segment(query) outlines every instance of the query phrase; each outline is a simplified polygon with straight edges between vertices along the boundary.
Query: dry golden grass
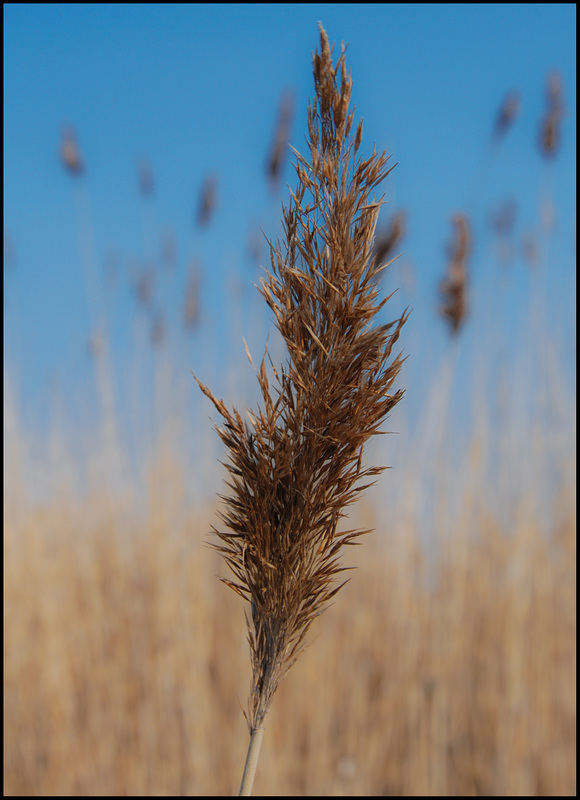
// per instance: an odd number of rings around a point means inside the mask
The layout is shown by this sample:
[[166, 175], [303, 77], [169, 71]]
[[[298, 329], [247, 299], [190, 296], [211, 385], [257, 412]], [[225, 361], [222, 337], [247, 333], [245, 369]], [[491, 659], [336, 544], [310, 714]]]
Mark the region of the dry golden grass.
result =
[[[574, 497], [571, 491], [559, 503], [560, 522], [548, 540], [537, 530], [522, 507], [521, 522], [507, 533], [481, 511], [468, 526], [444, 533], [440, 560], [426, 559], [418, 542], [418, 530], [376, 519], [360, 520], [378, 530], [358, 552], [360, 571], [324, 617], [315, 646], [308, 649], [279, 690], [272, 709], [255, 786], [256, 794], [365, 794], [434, 795], [573, 794], [575, 790], [575, 540]], [[211, 550], [201, 545], [214, 509], [194, 510], [178, 524], [174, 511], [180, 480], [173, 464], [165, 461], [150, 486], [171, 485], [177, 494], [167, 502], [153, 492], [146, 520], [131, 507], [97, 495], [81, 506], [56, 501], [36, 510], [5, 511], [4, 677], [5, 685], [4, 736], [5, 793], [11, 795], [86, 794], [230, 794], [236, 791], [245, 751], [245, 724], [237, 698], [245, 699], [249, 669], [242, 614], [236, 597], [215, 579], [220, 566]]]

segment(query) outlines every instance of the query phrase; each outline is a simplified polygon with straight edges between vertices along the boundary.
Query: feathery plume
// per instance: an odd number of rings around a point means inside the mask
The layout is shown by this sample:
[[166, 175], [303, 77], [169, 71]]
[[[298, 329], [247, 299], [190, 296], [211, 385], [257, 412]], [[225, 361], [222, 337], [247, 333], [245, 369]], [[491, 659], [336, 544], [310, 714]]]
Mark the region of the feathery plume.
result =
[[554, 71], [548, 75], [546, 87], [546, 103], [547, 107], [545, 115], [541, 123], [539, 141], [541, 153], [547, 157], [554, 157], [559, 149], [561, 138], [561, 122], [564, 116], [563, 85], [561, 77], [558, 72]]
[[294, 112], [294, 99], [293, 92], [287, 90], [283, 95], [279, 111], [278, 120], [270, 152], [267, 160], [266, 167], [267, 173], [272, 187], [276, 186], [281, 176], [285, 162]]
[[346, 70], [344, 45], [335, 65], [326, 33], [320, 25], [320, 49], [313, 58], [316, 99], [308, 108], [308, 155], [296, 154], [297, 187], [283, 213], [283, 241], [270, 243], [270, 270], [259, 287], [287, 347], [288, 361], [269, 375], [265, 355], [257, 372], [263, 406], [244, 420], [237, 410], [230, 410], [198, 381], [200, 387], [225, 421], [217, 430], [228, 452], [229, 490], [221, 516], [225, 529], [213, 529], [218, 538], [214, 546], [223, 556], [234, 577], [221, 580], [249, 603], [247, 620], [252, 667], [251, 690], [246, 718], [252, 735], [241, 792], [249, 794], [265, 718], [278, 685], [302, 651], [309, 628], [341, 588], [340, 552], [367, 531], [338, 529], [346, 510], [385, 468], [363, 464], [364, 446], [404, 394], [392, 388], [402, 364], [401, 354], [390, 358], [408, 314], [386, 325], [377, 318], [389, 298], [380, 299], [377, 278], [381, 268], [373, 257], [375, 228], [381, 204], [374, 192], [390, 171], [386, 154], [359, 155], [362, 135], [350, 136], [355, 112], [349, 110], [352, 82]]
[[203, 183], [200, 196], [197, 214], [197, 220], [199, 227], [207, 227], [215, 211], [217, 204], [217, 178], [214, 174], [206, 177]]
[[405, 235], [407, 215], [405, 211], [398, 211], [392, 218], [387, 229], [377, 236], [374, 251], [374, 257], [378, 265], [384, 265], [391, 254]]
[[512, 89], [506, 94], [498, 111], [495, 122], [492, 134], [492, 138], [496, 143], [503, 139], [520, 113], [521, 106], [520, 93]]
[[441, 307], [441, 314], [450, 321], [453, 333], [457, 334], [467, 315], [467, 305], [466, 301], [467, 287], [467, 267], [471, 246], [471, 237], [469, 219], [465, 214], [458, 213], [453, 216], [452, 220], [455, 226], [455, 235], [450, 247], [450, 259], [446, 278], [441, 282], [441, 293], [444, 299], [444, 303]]
[[65, 126], [62, 131], [62, 136], [60, 150], [60, 158], [65, 168], [74, 176], [80, 176], [84, 171], [84, 165], [78, 144], [75, 131], [71, 126]]

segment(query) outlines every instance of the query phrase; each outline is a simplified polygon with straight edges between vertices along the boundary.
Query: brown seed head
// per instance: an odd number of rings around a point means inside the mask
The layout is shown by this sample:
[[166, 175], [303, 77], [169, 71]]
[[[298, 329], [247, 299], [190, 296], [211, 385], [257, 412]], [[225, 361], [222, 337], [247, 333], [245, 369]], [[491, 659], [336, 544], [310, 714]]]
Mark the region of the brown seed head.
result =
[[539, 140], [540, 150], [543, 155], [547, 157], [554, 157], [559, 149], [561, 138], [561, 124], [564, 114], [563, 85], [561, 77], [558, 72], [554, 71], [548, 75], [546, 87], [546, 103], [547, 107], [545, 115], [541, 123]]
[[290, 135], [294, 111], [294, 97], [292, 92], [286, 91], [283, 96], [280, 107], [276, 129], [266, 167], [268, 176], [273, 188], [277, 185], [280, 179], [285, 163]]
[[70, 126], [63, 127], [60, 152], [61, 160], [65, 168], [74, 176], [78, 176], [82, 174], [84, 170], [84, 166], [74, 129]]
[[405, 211], [398, 211], [392, 218], [387, 229], [377, 236], [374, 249], [374, 256], [377, 266], [386, 265], [385, 263], [403, 238], [405, 234], [407, 216]]
[[467, 292], [467, 267], [471, 244], [471, 237], [469, 219], [465, 214], [459, 213], [453, 216], [452, 220], [455, 227], [455, 233], [450, 248], [450, 259], [446, 278], [442, 281], [440, 289], [444, 301], [441, 307], [441, 315], [450, 321], [453, 333], [456, 334], [465, 320], [467, 312], [466, 296]]
[[302, 651], [309, 627], [343, 585], [336, 580], [344, 570], [338, 558], [343, 547], [354, 543], [365, 531], [338, 529], [347, 508], [384, 468], [363, 464], [364, 444], [379, 431], [386, 416], [402, 397], [402, 390], [392, 390], [403, 359], [391, 354], [408, 314], [388, 324], [378, 318], [388, 298], [380, 299], [376, 278], [378, 269], [372, 256], [375, 228], [380, 207], [374, 193], [389, 171], [387, 155], [374, 153], [366, 159], [356, 157], [363, 131], [350, 138], [353, 116], [347, 111], [352, 86], [344, 65], [345, 49], [334, 67], [326, 32], [320, 27], [320, 49], [313, 58], [316, 99], [308, 108], [308, 157], [296, 153], [297, 186], [283, 212], [283, 241], [270, 243], [270, 269], [260, 287], [287, 348], [287, 361], [278, 369], [264, 356], [257, 373], [263, 406], [244, 419], [235, 409], [231, 411], [200, 382], [200, 388], [212, 401], [225, 422], [217, 430], [228, 452], [229, 490], [221, 516], [224, 529], [214, 529], [221, 552], [234, 577], [223, 581], [250, 604], [251, 613], [247, 618], [253, 673], [247, 720], [251, 730], [261, 726], [279, 682]]
[[217, 204], [217, 176], [211, 175], [206, 177], [203, 183], [200, 195], [197, 216], [197, 222], [200, 227], [207, 227], [215, 211]]
[[505, 136], [516, 119], [520, 112], [521, 105], [519, 92], [512, 90], [507, 94], [502, 102], [496, 118], [493, 134], [493, 137], [497, 142]]

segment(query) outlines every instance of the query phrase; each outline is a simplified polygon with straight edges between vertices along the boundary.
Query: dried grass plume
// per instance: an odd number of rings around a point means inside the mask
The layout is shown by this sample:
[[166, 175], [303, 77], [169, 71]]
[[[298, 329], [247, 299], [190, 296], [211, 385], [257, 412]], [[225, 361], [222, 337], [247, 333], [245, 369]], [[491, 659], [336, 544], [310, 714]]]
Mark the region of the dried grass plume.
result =
[[464, 213], [456, 213], [452, 219], [455, 229], [454, 237], [449, 249], [450, 258], [446, 277], [441, 283], [440, 289], [443, 300], [443, 304], [440, 308], [441, 315], [450, 322], [452, 333], [456, 335], [467, 317], [467, 296], [468, 264], [471, 248], [471, 236], [469, 219]]
[[216, 428], [228, 452], [229, 490], [221, 516], [225, 528], [216, 531], [216, 549], [222, 554], [234, 577], [221, 579], [249, 603], [247, 618], [253, 675], [246, 721], [252, 733], [261, 728], [277, 687], [302, 650], [310, 625], [344, 584], [336, 580], [343, 571], [339, 557], [344, 546], [354, 544], [366, 530], [338, 531], [345, 510], [385, 467], [363, 465], [363, 447], [370, 437], [378, 433], [386, 416], [402, 397], [403, 390], [391, 391], [403, 359], [390, 356], [408, 314], [391, 323], [380, 322], [378, 316], [389, 298], [380, 299], [377, 276], [383, 268], [374, 255], [374, 234], [381, 203], [374, 192], [390, 171], [385, 153], [361, 158], [362, 119], [353, 131], [354, 112], [349, 110], [352, 82], [346, 70], [344, 45], [334, 66], [326, 32], [320, 26], [320, 52], [314, 53], [315, 102], [308, 107], [307, 156], [296, 153], [297, 187], [283, 213], [283, 240], [270, 243], [270, 269], [260, 288], [288, 349], [288, 360], [278, 369], [264, 357], [257, 372], [263, 407], [248, 414], [249, 422], [236, 410], [231, 411], [202, 384], [197, 382], [222, 416], [223, 426]]

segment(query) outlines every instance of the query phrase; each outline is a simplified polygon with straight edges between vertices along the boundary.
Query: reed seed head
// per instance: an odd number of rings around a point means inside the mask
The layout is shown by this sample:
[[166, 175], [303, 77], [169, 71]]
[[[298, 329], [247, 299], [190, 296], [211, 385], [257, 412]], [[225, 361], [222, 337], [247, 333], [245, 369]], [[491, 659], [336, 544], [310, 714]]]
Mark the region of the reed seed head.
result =
[[217, 184], [218, 186], [217, 176], [210, 175], [205, 178], [201, 189], [197, 213], [197, 222], [199, 227], [203, 228], [208, 226], [215, 212], [217, 205]]
[[320, 50], [313, 59], [316, 98], [308, 107], [307, 156], [296, 153], [297, 186], [283, 212], [284, 233], [281, 242], [270, 242], [270, 269], [260, 288], [287, 347], [288, 359], [278, 370], [264, 357], [257, 372], [263, 407], [248, 413], [249, 423], [235, 409], [231, 411], [198, 381], [201, 389], [211, 400], [225, 422], [217, 430], [228, 451], [229, 490], [221, 516], [226, 530], [218, 530], [216, 547], [230, 568], [234, 579], [221, 579], [250, 604], [251, 614], [247, 618], [253, 673], [247, 720], [251, 731], [261, 727], [279, 682], [301, 652], [310, 625], [344, 584], [336, 581], [343, 569], [338, 558], [343, 546], [354, 544], [365, 531], [337, 529], [346, 509], [384, 468], [363, 465], [363, 447], [402, 397], [402, 390], [392, 390], [403, 359], [390, 356], [408, 314], [389, 324], [377, 320], [388, 298], [380, 299], [377, 277], [382, 267], [374, 256], [374, 233], [381, 202], [374, 193], [389, 171], [387, 155], [374, 152], [367, 159], [357, 156], [362, 140], [362, 126], [351, 136], [354, 112], [349, 111], [352, 83], [346, 71], [344, 45], [335, 65], [325, 31], [320, 25]]
[[440, 289], [443, 299], [443, 303], [440, 310], [443, 317], [449, 320], [453, 334], [457, 334], [467, 315], [467, 289], [468, 263], [471, 247], [471, 236], [469, 219], [465, 214], [457, 213], [452, 218], [455, 229], [453, 240], [450, 246], [450, 257], [446, 278], [442, 281]]
[[84, 165], [77, 139], [75, 130], [71, 126], [67, 126], [62, 129], [62, 134], [60, 150], [60, 157], [64, 167], [74, 176], [80, 176], [84, 171]]
[[288, 146], [294, 113], [294, 96], [292, 91], [286, 91], [283, 95], [279, 111], [277, 124], [271, 147], [266, 165], [266, 169], [272, 188], [276, 186], [282, 174], [287, 156]]
[[540, 134], [539, 141], [541, 153], [547, 157], [554, 157], [559, 149], [561, 138], [561, 124], [564, 114], [563, 87], [561, 76], [558, 72], [554, 71], [548, 75], [546, 86], [546, 112], [540, 126]]
[[407, 215], [405, 211], [399, 211], [391, 218], [388, 228], [375, 238], [374, 257], [378, 263], [383, 264], [394, 251], [403, 237], [405, 236]]
[[521, 106], [520, 93], [514, 90], [510, 90], [505, 96], [499, 109], [496, 118], [493, 133], [493, 138], [497, 141], [503, 139], [520, 113]]

